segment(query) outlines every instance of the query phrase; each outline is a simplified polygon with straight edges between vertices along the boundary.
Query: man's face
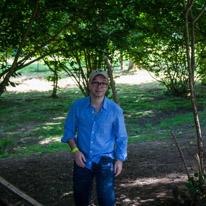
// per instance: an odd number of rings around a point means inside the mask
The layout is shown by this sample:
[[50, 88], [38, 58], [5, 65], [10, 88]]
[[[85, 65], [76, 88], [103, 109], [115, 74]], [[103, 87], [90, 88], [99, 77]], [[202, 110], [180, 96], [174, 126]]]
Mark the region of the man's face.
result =
[[95, 76], [91, 82], [89, 84], [90, 95], [94, 97], [104, 97], [105, 94], [108, 89], [108, 81], [105, 77], [101, 75], [96, 75], [98, 76]]

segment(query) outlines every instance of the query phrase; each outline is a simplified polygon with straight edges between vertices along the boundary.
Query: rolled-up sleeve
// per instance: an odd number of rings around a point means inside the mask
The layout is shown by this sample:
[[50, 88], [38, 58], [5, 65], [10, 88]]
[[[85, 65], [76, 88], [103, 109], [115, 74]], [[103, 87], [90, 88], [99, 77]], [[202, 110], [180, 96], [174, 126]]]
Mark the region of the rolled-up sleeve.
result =
[[127, 160], [127, 133], [124, 120], [123, 111], [121, 110], [119, 110], [114, 123], [114, 132], [116, 140], [116, 155], [117, 159], [124, 161]]
[[64, 126], [64, 135], [61, 139], [61, 142], [66, 143], [67, 143], [69, 139], [75, 139], [76, 141], [75, 133], [76, 135], [77, 124], [75, 108], [75, 104], [73, 103], [71, 106], [66, 119]]

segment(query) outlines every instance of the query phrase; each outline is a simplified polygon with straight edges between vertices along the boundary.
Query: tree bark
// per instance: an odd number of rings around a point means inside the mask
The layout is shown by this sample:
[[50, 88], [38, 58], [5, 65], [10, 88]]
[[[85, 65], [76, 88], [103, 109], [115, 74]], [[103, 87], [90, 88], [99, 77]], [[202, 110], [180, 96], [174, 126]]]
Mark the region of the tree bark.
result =
[[[198, 113], [196, 98], [195, 91], [194, 82], [195, 62], [195, 23], [198, 19], [193, 19], [191, 12], [192, 6], [193, 6], [194, 0], [192, 0], [188, 6], [186, 6], [185, 1], [186, 0], [183, 0], [184, 10], [185, 31], [185, 39], [187, 54], [187, 58], [189, 74], [189, 80], [191, 104], [192, 104], [194, 120], [196, 128], [197, 140], [198, 150], [198, 154], [200, 163], [200, 167], [199, 169], [201, 173], [203, 170], [203, 143], [202, 139], [201, 128]], [[190, 36], [189, 27], [189, 23], [190, 23], [191, 37]], [[189, 14], [191, 15], [190, 22], [189, 21], [188, 18]], [[198, 15], [199, 19], [200, 15]], [[190, 47], [190, 43], [191, 41], [191, 45]]]
[[134, 64], [132, 60], [129, 60], [129, 65], [127, 70], [129, 71], [133, 69], [134, 68]]
[[109, 78], [110, 78], [110, 82], [112, 89], [113, 97], [115, 102], [119, 105], [118, 97], [117, 94], [116, 90], [113, 76], [112, 71], [111, 65], [110, 65], [108, 57], [104, 55], [104, 59], [107, 66]]
[[6, 75], [3, 81], [1, 82], [0, 87], [0, 96], [1, 96], [3, 92], [4, 92], [7, 85], [11, 76], [15, 73], [15, 68], [18, 62], [19, 57], [22, 51], [22, 50], [27, 38], [30, 31], [33, 23], [36, 17], [38, 7], [39, 3], [39, 0], [36, 0], [35, 8], [34, 9], [31, 17], [27, 28], [23, 36], [17, 52], [15, 56], [14, 60], [10, 69], [9, 68], [9, 72]]

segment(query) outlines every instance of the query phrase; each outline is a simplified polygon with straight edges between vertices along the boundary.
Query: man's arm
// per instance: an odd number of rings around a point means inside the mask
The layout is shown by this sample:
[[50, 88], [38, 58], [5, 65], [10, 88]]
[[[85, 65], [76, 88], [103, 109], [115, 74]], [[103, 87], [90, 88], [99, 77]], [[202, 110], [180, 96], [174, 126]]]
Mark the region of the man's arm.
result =
[[122, 172], [123, 166], [123, 160], [124, 162], [127, 158], [127, 133], [124, 120], [123, 112], [122, 108], [117, 114], [117, 117], [114, 126], [114, 130], [116, 138], [116, 158], [117, 158], [115, 163], [114, 166], [115, 177], [117, 177]]
[[[84, 168], [86, 166], [85, 164], [86, 160], [84, 155], [79, 149], [75, 151], [74, 154], [74, 159], [77, 165], [80, 167]], [[72, 151], [74, 148], [77, 148], [77, 146], [74, 139], [70, 139], [69, 138], [68, 143]]]

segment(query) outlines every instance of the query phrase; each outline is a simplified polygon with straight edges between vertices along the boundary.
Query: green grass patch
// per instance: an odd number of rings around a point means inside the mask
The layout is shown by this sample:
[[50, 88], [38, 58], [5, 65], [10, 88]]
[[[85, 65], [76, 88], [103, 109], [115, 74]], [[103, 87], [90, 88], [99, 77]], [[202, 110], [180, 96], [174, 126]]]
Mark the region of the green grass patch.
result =
[[13, 141], [12, 139], [5, 138], [7, 139], [1, 139], [0, 142], [0, 149], [2, 149], [2, 148], [10, 145], [14, 142]]
[[[50, 97], [51, 92], [33, 92], [23, 93], [5, 92], [0, 99], [0, 159], [21, 157], [36, 154], [44, 154], [61, 151], [69, 150], [68, 145], [59, 142], [63, 134], [63, 129], [66, 116], [72, 102], [83, 97], [79, 89], [75, 88], [69, 88], [58, 92], [59, 97], [54, 99]], [[179, 135], [183, 135], [186, 131], [188, 133], [194, 129], [194, 123], [190, 99], [177, 97], [167, 96], [162, 92], [162, 87], [155, 83], [150, 83], [143, 85], [134, 85], [117, 84], [118, 94], [120, 105], [124, 111], [125, 119], [128, 135], [128, 143], [135, 143], [148, 141], [167, 140], [170, 136], [170, 130], [177, 131]], [[198, 91], [197, 99], [199, 111], [200, 121], [203, 129], [206, 130], [206, 109], [206, 103], [205, 99], [206, 87], [201, 87]], [[36, 72], [36, 64], [33, 68], [25, 68], [24, 72]], [[48, 72], [48, 68], [41, 67], [39, 72], [45, 73]]]
[[48, 67], [49, 66], [47, 66], [44, 64], [40, 62], [37, 62], [33, 63], [26, 67], [22, 69], [21, 68], [21, 72], [22, 74], [30, 72], [44, 72], [46, 73], [50, 71]]
[[48, 154], [61, 151], [70, 151], [68, 144], [66, 144], [59, 142], [52, 142], [54, 143], [44, 144], [38, 144], [27, 146], [28, 145], [23, 145], [15, 147], [13, 151], [9, 153], [7, 152], [3, 152], [5, 153], [0, 154], [0, 161], [2, 158], [2, 160], [9, 157], [10, 158], [19, 158], [26, 157], [32, 155], [41, 155]]
[[4, 139], [0, 139], [0, 159], [3, 158], [5, 158], [10, 155], [10, 151], [14, 143], [14, 140], [10, 138], [6, 138]]
[[159, 141], [168, 139], [169, 137], [169, 133], [164, 133], [166, 134], [155, 134], [139, 135], [134, 137], [130, 137], [128, 138], [128, 142], [129, 144], [134, 143], [144, 142], [154, 140], [159, 140]]
[[163, 119], [165, 120], [161, 122], [160, 125], [158, 125], [156, 129], [159, 129], [161, 130], [168, 129], [166, 130], [178, 127], [187, 123], [191, 124], [195, 123], [193, 122], [193, 118], [194, 118], [192, 113], [187, 113], [189, 114], [181, 114], [181, 115], [179, 114], [174, 117], [175, 118]]

